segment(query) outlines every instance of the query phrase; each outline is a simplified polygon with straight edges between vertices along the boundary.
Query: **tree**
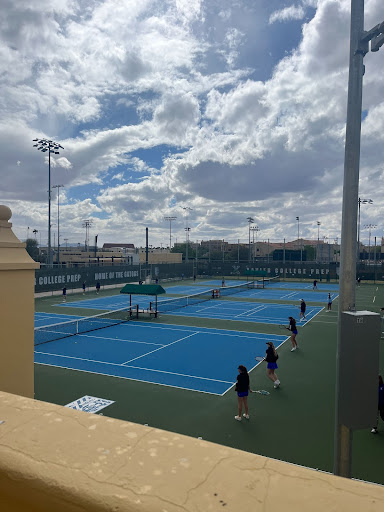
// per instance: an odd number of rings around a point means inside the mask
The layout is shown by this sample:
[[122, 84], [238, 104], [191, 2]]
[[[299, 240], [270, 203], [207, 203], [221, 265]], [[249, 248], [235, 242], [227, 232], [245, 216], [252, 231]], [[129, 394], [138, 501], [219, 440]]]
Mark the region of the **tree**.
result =
[[[186, 243], [182, 244], [177, 244], [177, 246], [172, 248], [170, 252], [173, 253], [182, 253], [183, 255], [183, 260], [186, 260]], [[192, 248], [190, 244], [189, 243], [188, 250], [188, 259], [193, 260], [191, 259], [195, 259], [196, 255], [196, 251]]]
[[226, 260], [227, 259], [231, 261], [237, 261], [239, 257], [240, 262], [241, 261], [248, 261], [249, 257], [249, 248], [242, 245], [240, 245], [240, 247], [235, 246], [237, 247], [232, 246], [226, 256]]
[[309, 261], [315, 261], [316, 257], [316, 251], [314, 247], [310, 245], [306, 245], [304, 246], [304, 250], [306, 253], [306, 260]]
[[28, 238], [25, 243], [26, 243], [26, 250], [31, 258], [35, 261], [39, 261], [39, 250], [37, 241], [34, 239]]

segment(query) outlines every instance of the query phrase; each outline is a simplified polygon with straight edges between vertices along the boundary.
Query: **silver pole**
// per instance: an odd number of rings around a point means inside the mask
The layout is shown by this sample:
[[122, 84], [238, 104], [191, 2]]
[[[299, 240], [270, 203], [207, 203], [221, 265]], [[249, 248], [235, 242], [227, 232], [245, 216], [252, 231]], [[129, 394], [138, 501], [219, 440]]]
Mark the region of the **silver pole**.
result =
[[51, 242], [51, 167], [50, 160], [51, 150], [51, 146], [49, 143], [48, 147], [49, 159], [49, 180], [48, 201], [48, 263], [49, 267], [52, 267], [52, 263]]
[[358, 189], [359, 175], [360, 145], [361, 123], [363, 64], [364, 53], [360, 44], [364, 29], [364, 0], [351, 0], [351, 21], [349, 75], [345, 151], [343, 196], [342, 219], [341, 247], [340, 282], [338, 323], [338, 336], [336, 366], [336, 397], [334, 446], [334, 473], [340, 476], [351, 477], [351, 460], [352, 430], [341, 422], [339, 406], [339, 394], [341, 369], [343, 362], [340, 357], [344, 345], [348, 343], [347, 333], [341, 320], [343, 312], [355, 310], [356, 251]]

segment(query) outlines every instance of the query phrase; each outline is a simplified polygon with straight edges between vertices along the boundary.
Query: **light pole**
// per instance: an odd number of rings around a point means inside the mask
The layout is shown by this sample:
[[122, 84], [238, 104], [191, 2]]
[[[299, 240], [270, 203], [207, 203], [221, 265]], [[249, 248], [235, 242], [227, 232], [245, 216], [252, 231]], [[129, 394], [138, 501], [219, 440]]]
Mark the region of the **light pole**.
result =
[[57, 233], [58, 231], [57, 253], [57, 264], [61, 263], [60, 262], [60, 236], [59, 225], [60, 227], [59, 220], [59, 215], [60, 195], [60, 188], [64, 187], [64, 185], [55, 185], [51, 188], [57, 188], [57, 194], [58, 204], [57, 202], [58, 208], [58, 225], [57, 223], [58, 228]]
[[251, 225], [254, 221], [255, 220], [251, 217], [248, 217], [247, 220], [249, 224], [249, 262], [251, 262]]
[[254, 262], [255, 256], [255, 232], [256, 234], [256, 244], [257, 242], [257, 232], [261, 230], [260, 229], [257, 225], [255, 226], [250, 227], [250, 229], [252, 232], [253, 236], [252, 247], [253, 247], [252, 254], [252, 259]]
[[185, 227], [187, 228], [184, 228], [186, 232], [186, 262], [190, 261], [189, 260], [189, 250], [188, 252], [189, 244], [189, 233], [191, 229], [190, 227]]
[[188, 226], [189, 222], [188, 223], [189, 217], [189, 212], [192, 211], [192, 208], [188, 207], [183, 207], [181, 208], [185, 211], [186, 219], [186, 229], [185, 227], [186, 235], [186, 262], [188, 262], [188, 251], [189, 239], [189, 235], [190, 227]]
[[35, 236], [35, 241], [37, 239], [37, 235], [38, 231], [39, 230], [35, 229], [34, 228], [33, 233]]
[[85, 245], [85, 249], [86, 253], [88, 251], [89, 241], [89, 228], [91, 227], [92, 223], [92, 219], [88, 220], [84, 220], [83, 223], [82, 227], [85, 228], [86, 232]]
[[170, 236], [169, 241], [170, 239], [169, 248], [171, 251], [172, 243], [172, 232], [171, 228], [172, 224], [172, 221], [177, 219], [177, 217], [175, 216], [168, 216], [164, 217], [164, 219], [165, 221], [169, 221], [170, 227]]
[[371, 224], [367, 224], [369, 225], [365, 225], [364, 228], [369, 230], [369, 243], [368, 258], [370, 264], [370, 244], [371, 234], [371, 230], [376, 228], [378, 226]]
[[[346, 127], [344, 169], [342, 214], [341, 247], [337, 348], [336, 357], [336, 378], [334, 454], [334, 474], [349, 478], [351, 477], [352, 429], [343, 412], [343, 407], [351, 390], [350, 382], [344, 377], [347, 373], [348, 359], [343, 356], [351, 345], [350, 340], [350, 329], [345, 320], [347, 313], [355, 311], [356, 305], [356, 292], [355, 288], [356, 274], [356, 244], [357, 216], [356, 203], [358, 199], [362, 109], [363, 77], [365, 68], [363, 61], [365, 55], [369, 50], [369, 41], [371, 41], [371, 51], [377, 51], [384, 42], [384, 22], [367, 31], [364, 30], [364, 0], [351, 0], [350, 48], [348, 92]], [[371, 386], [374, 382], [377, 391], [377, 373], [373, 372]]]
[[300, 243], [300, 260], [302, 263], [302, 243], [299, 242], [300, 238], [300, 219], [298, 215], [296, 218], [296, 219], [298, 223], [298, 243]]
[[357, 252], [357, 256], [358, 262], [360, 259], [360, 212], [361, 204], [373, 204], [373, 203], [372, 199], [361, 199], [359, 196], [358, 201], [358, 235]]
[[319, 253], [319, 245], [320, 235], [319, 235], [321, 223], [320, 221], [317, 221], [318, 235], [318, 241], [316, 253], [317, 259], [318, 264], [320, 262]]
[[48, 186], [48, 264], [51, 268], [52, 264], [51, 237], [51, 154], [59, 154], [59, 149], [64, 149], [61, 145], [51, 140], [43, 139], [39, 139], [37, 138], [32, 141], [37, 143], [33, 145], [38, 150], [44, 153], [48, 151], [49, 175]]

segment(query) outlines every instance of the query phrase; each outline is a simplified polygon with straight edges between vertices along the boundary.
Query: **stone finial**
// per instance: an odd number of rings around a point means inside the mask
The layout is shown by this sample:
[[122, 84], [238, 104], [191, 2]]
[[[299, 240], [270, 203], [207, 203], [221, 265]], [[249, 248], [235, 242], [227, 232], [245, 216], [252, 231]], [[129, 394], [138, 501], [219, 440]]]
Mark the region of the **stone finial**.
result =
[[3, 221], [8, 222], [12, 215], [12, 212], [10, 208], [4, 205], [0, 205], [0, 221]]

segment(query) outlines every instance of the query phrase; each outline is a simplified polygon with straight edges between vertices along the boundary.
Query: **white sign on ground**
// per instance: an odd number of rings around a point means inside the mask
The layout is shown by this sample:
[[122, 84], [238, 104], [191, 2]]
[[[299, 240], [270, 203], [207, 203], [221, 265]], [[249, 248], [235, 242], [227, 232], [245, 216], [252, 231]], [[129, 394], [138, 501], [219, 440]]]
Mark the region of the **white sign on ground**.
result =
[[96, 413], [108, 406], [114, 403], [114, 401], [109, 400], [86, 395], [64, 406], [66, 407], [85, 412], [92, 413]]

